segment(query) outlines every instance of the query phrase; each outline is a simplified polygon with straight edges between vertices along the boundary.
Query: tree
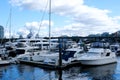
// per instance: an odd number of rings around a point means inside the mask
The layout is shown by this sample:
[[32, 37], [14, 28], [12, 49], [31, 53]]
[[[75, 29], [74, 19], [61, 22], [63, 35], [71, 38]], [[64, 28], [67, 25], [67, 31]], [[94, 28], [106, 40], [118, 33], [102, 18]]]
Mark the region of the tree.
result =
[[105, 32], [101, 34], [101, 37], [109, 37], [110, 36], [108, 32]]

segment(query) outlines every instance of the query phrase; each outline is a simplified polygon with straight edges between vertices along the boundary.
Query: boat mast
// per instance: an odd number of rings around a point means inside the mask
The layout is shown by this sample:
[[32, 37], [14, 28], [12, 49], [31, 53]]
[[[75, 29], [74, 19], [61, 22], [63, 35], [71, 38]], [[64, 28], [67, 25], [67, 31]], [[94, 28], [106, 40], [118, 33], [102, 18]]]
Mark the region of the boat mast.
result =
[[11, 39], [11, 20], [12, 12], [12, 8], [10, 8], [10, 13], [9, 18], [10, 16], [9, 20], [10, 18], [9, 29], [9, 41], [11, 41], [10, 37]]
[[50, 43], [51, 35], [51, 0], [49, 2], [49, 52], [51, 49], [50, 50], [51, 47], [51, 41]]

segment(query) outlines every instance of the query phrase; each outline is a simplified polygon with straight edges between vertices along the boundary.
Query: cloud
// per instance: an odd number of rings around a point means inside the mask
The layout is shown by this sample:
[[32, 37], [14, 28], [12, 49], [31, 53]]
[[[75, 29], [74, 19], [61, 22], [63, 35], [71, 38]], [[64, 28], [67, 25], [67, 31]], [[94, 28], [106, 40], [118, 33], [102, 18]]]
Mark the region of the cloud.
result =
[[[46, 4], [47, 4], [47, 0], [36, 0], [38, 1], [30, 0], [10, 0], [9, 2], [14, 6], [20, 6], [18, 7], [25, 9], [23, 8], [29, 9], [38, 10], [42, 10], [44, 8], [45, 4]], [[46, 3], [44, 4], [42, 3]]]
[[[37, 10], [43, 10], [47, 4], [48, 6], [49, 4], [48, 5], [49, 1], [50, 0], [36, 0], [38, 1], [30, 0], [9, 0], [9, 4], [10, 3], [14, 6], [18, 6], [23, 8]], [[57, 11], [56, 10], [60, 11], [63, 10], [64, 11], [68, 9], [68, 10], [72, 8], [81, 4], [83, 4], [83, 0], [70, 0], [72, 1], [66, 0], [51, 0], [52, 7], [52, 11], [53, 10]], [[67, 7], [66, 5], [67, 3]], [[66, 8], [63, 8], [64, 7]]]
[[[46, 36], [48, 33], [47, 29], [49, 28], [49, 21], [47, 20], [45, 20], [41, 22], [32, 21], [34, 22], [26, 22], [24, 26], [20, 29], [19, 28], [18, 35], [23, 35], [23, 37], [26, 37], [30, 32], [31, 30], [32, 32], [34, 35], [34, 36], [39, 33], [40, 36]], [[51, 25], [55, 25], [54, 24], [51, 20]]]
[[7, 38], [14, 38], [18, 37], [18, 36], [15, 31], [10, 31], [8, 27], [4, 28], [4, 37]]
[[[113, 12], [106, 9], [101, 9], [94, 7], [89, 6], [84, 4], [84, 0], [52, 0], [52, 12], [56, 14], [61, 15], [66, 17], [67, 16], [71, 21], [68, 22], [73, 22], [63, 26], [59, 25], [59, 26], [53, 29], [52, 30], [52, 35], [56, 36], [57, 35], [62, 35], [64, 34], [69, 35], [73, 35], [84, 36], [95, 33], [109, 32], [111, 33], [116, 31], [120, 29], [119, 22], [118, 20], [120, 20], [120, 16], [118, 16], [112, 17], [108, 15], [112, 13]], [[17, 6], [24, 9], [37, 10], [43, 10], [45, 7], [48, 3], [49, 0], [36, 0], [38, 1], [30, 0], [10, 0], [10, 3], [15, 6]], [[25, 24], [26, 28], [35, 28], [33, 29], [37, 30], [40, 23], [38, 22], [30, 22], [32, 23], [27, 23]], [[43, 27], [45, 30], [46, 26], [47, 25], [42, 25], [45, 27]], [[54, 21], [53, 21], [54, 23], [56, 22]], [[63, 22], [65, 22], [64, 20]]]

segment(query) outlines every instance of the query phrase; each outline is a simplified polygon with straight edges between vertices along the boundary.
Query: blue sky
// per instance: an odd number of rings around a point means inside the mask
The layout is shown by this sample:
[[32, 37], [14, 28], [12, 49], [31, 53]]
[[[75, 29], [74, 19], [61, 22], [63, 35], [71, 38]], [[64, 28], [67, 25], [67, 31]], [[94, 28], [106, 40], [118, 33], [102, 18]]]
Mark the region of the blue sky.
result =
[[120, 8], [120, 3], [119, 5], [120, 1], [120, 0], [85, 0], [85, 4], [89, 6], [91, 6], [101, 9], [106, 9], [112, 11], [111, 15], [110, 13], [109, 15], [114, 16], [119, 16], [120, 14], [119, 10]]
[[[52, 25], [51, 30], [51, 35], [54, 36], [68, 35], [69, 36], [85, 36], [91, 34], [98, 34], [103, 32], [107, 32], [111, 33], [120, 30], [120, 16], [119, 6], [120, 0], [77, 0], [51, 0], [52, 2], [52, 19], [51, 21]], [[4, 26], [5, 30], [5, 37], [8, 37], [9, 33], [8, 28], [9, 30], [9, 24], [6, 26], [8, 18], [9, 18], [10, 10], [10, 8], [12, 8], [11, 23], [12, 24], [11, 27], [12, 36], [17, 37], [21, 34], [21, 36], [22, 34], [25, 38], [28, 33], [29, 35], [30, 28], [34, 34], [34, 35], [37, 34], [39, 28], [40, 26], [39, 36], [48, 36], [48, 7], [47, 2], [50, 0], [37, 0], [36, 2], [33, 0], [1, 0], [0, 5], [1, 15], [0, 16], [0, 25]], [[44, 10], [46, 5], [47, 5], [47, 9], [46, 9], [44, 17], [42, 21], [41, 21], [41, 20], [43, 14], [43, 10]], [[40, 27], [41, 22], [42, 22], [42, 25]]]

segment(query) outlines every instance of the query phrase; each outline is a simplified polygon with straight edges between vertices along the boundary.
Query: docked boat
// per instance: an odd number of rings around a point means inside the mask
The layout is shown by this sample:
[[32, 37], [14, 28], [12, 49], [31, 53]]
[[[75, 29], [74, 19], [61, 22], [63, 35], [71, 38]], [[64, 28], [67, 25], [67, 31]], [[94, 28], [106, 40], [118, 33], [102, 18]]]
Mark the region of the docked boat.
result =
[[23, 58], [31, 55], [32, 57], [33, 53], [35, 53], [33, 54], [39, 53], [40, 50], [39, 47], [35, 46], [37, 47], [30, 46], [25, 43], [21, 43], [23, 42], [17, 44], [19, 45], [16, 45], [16, 53], [15, 51], [16, 55], [16, 58]]
[[11, 63], [10, 60], [2, 60], [0, 57], [0, 67], [2, 65], [6, 65]]
[[0, 66], [3, 65], [7, 65], [14, 62], [15, 61], [11, 59], [11, 57], [10, 59], [8, 55], [4, 50], [3, 48], [1, 55], [0, 53]]
[[84, 56], [84, 52], [83, 48], [77, 47], [76, 48], [72, 48], [66, 49], [67, 50], [63, 51], [62, 56], [62, 63], [64, 64], [73, 62], [77, 61], [77, 58], [82, 56], [83, 54]]
[[[16, 40], [16, 43], [24, 43], [30, 46], [39, 47], [40, 50], [48, 50], [49, 46], [49, 42], [47, 39], [41, 38], [34, 38], [32, 39], [20, 39]], [[51, 46], [51, 50], [56, 49], [58, 45], [58, 43], [52, 42], [51, 41], [51, 45], [50, 46]]]
[[[83, 55], [84, 53], [83, 48], [77, 47], [75, 48], [70, 48], [63, 51], [61, 57], [62, 55], [62, 64], [70, 64], [72, 62], [77, 62], [77, 57], [79, 57]], [[43, 61], [45, 63], [51, 63], [56, 65], [60, 64], [58, 63], [59, 59], [59, 53], [57, 52], [49, 52], [42, 54], [38, 56], [35, 57], [39, 57], [38, 58], [40, 62], [40, 58], [42, 62]]]
[[[36, 52], [30, 53], [31, 52], [24, 54], [20, 55], [16, 58], [19, 59], [20, 62], [28, 62], [26, 63], [30, 62], [31, 64], [31, 62], [34, 63], [39, 62], [43, 64], [51, 64], [57, 66], [59, 65], [58, 61], [59, 63], [59, 53], [58, 52], [54, 52], [46, 50], [43, 50], [38, 52], [34, 53]], [[79, 57], [83, 55], [83, 53], [84, 53], [82, 48], [76, 47], [78, 48], [74, 48], [66, 49], [66, 50], [62, 52], [62, 64], [70, 64], [71, 62], [75, 62], [76, 61], [77, 63], [77, 57]]]
[[44, 50], [37, 52], [33, 51], [35, 52], [28, 52], [28, 53], [17, 56], [18, 59], [21, 60], [28, 61], [41, 62], [45, 63], [49, 62], [49, 60], [58, 58], [58, 53], [52, 53], [48, 51]]
[[6, 49], [4, 47], [0, 47], [0, 66], [3, 65], [10, 64], [10, 61], [6, 59], [8, 59], [8, 54], [6, 53]]
[[112, 63], [117, 62], [116, 54], [109, 49], [104, 48], [100, 47], [102, 48], [93, 48], [89, 49], [89, 50], [86, 54], [81, 57], [78, 58], [78, 60], [82, 63], [80, 64], [87, 65], [102, 65]]
[[120, 44], [118, 43], [117, 43], [110, 45], [110, 47], [111, 51], [116, 53], [116, 55], [120, 55]]

